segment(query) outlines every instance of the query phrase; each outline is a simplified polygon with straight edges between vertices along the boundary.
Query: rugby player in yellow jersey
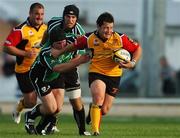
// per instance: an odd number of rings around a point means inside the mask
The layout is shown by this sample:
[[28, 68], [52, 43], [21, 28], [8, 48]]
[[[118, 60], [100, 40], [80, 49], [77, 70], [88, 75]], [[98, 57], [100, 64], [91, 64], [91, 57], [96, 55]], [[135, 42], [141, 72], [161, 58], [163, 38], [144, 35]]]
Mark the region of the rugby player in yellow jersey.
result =
[[[129, 39], [127, 35], [123, 34], [113, 31], [114, 23], [114, 18], [110, 13], [106, 12], [101, 14], [98, 18], [96, 22], [97, 28], [94, 32], [88, 33], [81, 37], [77, 38], [74, 44], [67, 46], [59, 51], [58, 50], [58, 54], [75, 50], [80, 49], [88, 48], [92, 51], [92, 56], [89, 67], [89, 85], [92, 97], [92, 105], [90, 108], [90, 113], [92, 132], [94, 136], [98, 136], [100, 134], [100, 130], [101, 116], [107, 114], [111, 107], [116, 96], [119, 91], [119, 85], [122, 74], [122, 69], [125, 68], [129, 69], [134, 68], [141, 56], [142, 50], [139, 44], [131, 39]], [[129, 51], [132, 55], [131, 61], [127, 62], [121, 62], [117, 63], [112, 60], [112, 55], [113, 51], [118, 49], [123, 48]]]
[[40, 3], [34, 3], [30, 6], [29, 15], [29, 16], [25, 22], [24, 22], [12, 29], [11, 33], [8, 36], [4, 44], [3, 51], [11, 55], [17, 56], [16, 57], [16, 61], [15, 70], [16, 76], [19, 86], [20, 89], [23, 95], [23, 98], [19, 100], [15, 110], [13, 112], [13, 117], [14, 121], [18, 124], [20, 123], [21, 115], [22, 110], [25, 108], [32, 108], [35, 104], [36, 106], [37, 97], [29, 78], [29, 71], [31, 66], [40, 50], [40, 49], [36, 47], [39, 45], [43, 36], [44, 32], [47, 28], [47, 26], [43, 23], [44, 15], [44, 6]]

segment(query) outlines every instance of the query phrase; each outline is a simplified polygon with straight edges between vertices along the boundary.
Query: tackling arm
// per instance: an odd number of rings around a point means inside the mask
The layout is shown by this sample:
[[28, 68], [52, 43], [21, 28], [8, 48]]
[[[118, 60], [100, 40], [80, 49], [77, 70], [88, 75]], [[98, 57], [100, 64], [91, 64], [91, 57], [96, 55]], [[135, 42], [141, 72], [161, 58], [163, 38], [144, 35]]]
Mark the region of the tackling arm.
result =
[[90, 59], [91, 58], [87, 55], [83, 55], [81, 56], [80, 56], [66, 63], [62, 63], [54, 66], [53, 69], [53, 71], [58, 72], [62, 72], [67, 71], [76, 67], [80, 65], [81, 64], [88, 62]]
[[64, 47], [64, 46], [63, 44], [60, 50], [53, 48], [51, 49], [51, 53], [55, 59], [56, 58], [58, 57], [58, 56], [67, 52], [72, 52], [77, 50], [84, 49], [87, 47], [87, 42], [85, 37], [83, 36], [82, 36], [78, 38], [77, 39], [74, 43], [70, 44], [68, 44], [68, 45]]

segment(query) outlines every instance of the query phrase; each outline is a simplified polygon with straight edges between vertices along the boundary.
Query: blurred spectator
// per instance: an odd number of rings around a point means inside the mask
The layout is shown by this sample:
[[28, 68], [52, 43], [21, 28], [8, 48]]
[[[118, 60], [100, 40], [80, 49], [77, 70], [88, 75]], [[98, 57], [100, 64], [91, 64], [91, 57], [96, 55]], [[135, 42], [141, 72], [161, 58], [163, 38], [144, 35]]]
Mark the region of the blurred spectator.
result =
[[123, 96], [126, 97], [136, 97], [138, 92], [138, 84], [139, 86], [137, 79], [138, 81], [139, 72], [135, 69], [134, 69], [130, 71], [128, 70], [124, 70], [124, 74], [126, 74], [122, 77], [120, 85], [121, 90], [120, 88], [120, 94], [119, 92], [118, 96], [123, 97]]
[[177, 93], [180, 94], [180, 70], [178, 70], [176, 74], [177, 82]]
[[14, 75], [15, 71], [14, 72], [15, 65], [15, 61], [14, 57], [8, 54], [4, 53], [3, 52], [3, 57], [4, 61], [3, 59], [4, 62], [2, 68], [3, 74], [5, 77], [9, 77], [13, 75]]
[[160, 74], [162, 81], [162, 91], [164, 94], [170, 96], [168, 95], [172, 95], [176, 94], [176, 87], [175, 83], [176, 73], [173, 69], [169, 64], [166, 58], [166, 56], [165, 58], [164, 56], [160, 58], [160, 64], [161, 68], [160, 72], [161, 70]]

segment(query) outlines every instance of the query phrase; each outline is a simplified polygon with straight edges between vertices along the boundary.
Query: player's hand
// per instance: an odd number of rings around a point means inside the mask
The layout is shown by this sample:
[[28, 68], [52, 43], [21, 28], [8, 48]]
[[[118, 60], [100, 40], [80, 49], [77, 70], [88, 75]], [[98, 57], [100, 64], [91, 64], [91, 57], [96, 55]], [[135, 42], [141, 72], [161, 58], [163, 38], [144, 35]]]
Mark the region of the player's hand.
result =
[[79, 55], [77, 55], [72, 59], [71, 60], [71, 61], [78, 60], [79, 60], [79, 59], [81, 55], [77, 54]]
[[37, 51], [36, 53], [35, 49], [31, 49], [33, 50], [25, 51], [25, 57], [29, 58], [33, 58], [37, 56]]
[[78, 60], [80, 63], [81, 64], [88, 62], [90, 60], [90, 56], [87, 54], [83, 54], [85, 55], [81, 55]]
[[122, 62], [119, 62], [119, 67], [122, 68], [131, 69], [135, 67], [135, 65], [134, 61], [126, 61]]

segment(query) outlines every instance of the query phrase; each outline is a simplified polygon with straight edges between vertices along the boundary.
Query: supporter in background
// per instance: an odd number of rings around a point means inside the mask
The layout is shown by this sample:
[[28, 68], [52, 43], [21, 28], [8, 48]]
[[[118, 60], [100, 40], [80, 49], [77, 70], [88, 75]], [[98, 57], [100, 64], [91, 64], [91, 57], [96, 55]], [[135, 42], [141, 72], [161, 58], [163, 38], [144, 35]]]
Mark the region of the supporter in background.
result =
[[176, 93], [176, 83], [175, 85], [176, 72], [174, 70], [169, 64], [166, 57], [164, 56], [163, 55], [160, 59], [160, 63], [161, 69], [160, 75], [162, 82], [162, 91], [165, 96], [168, 95], [175, 95]]

